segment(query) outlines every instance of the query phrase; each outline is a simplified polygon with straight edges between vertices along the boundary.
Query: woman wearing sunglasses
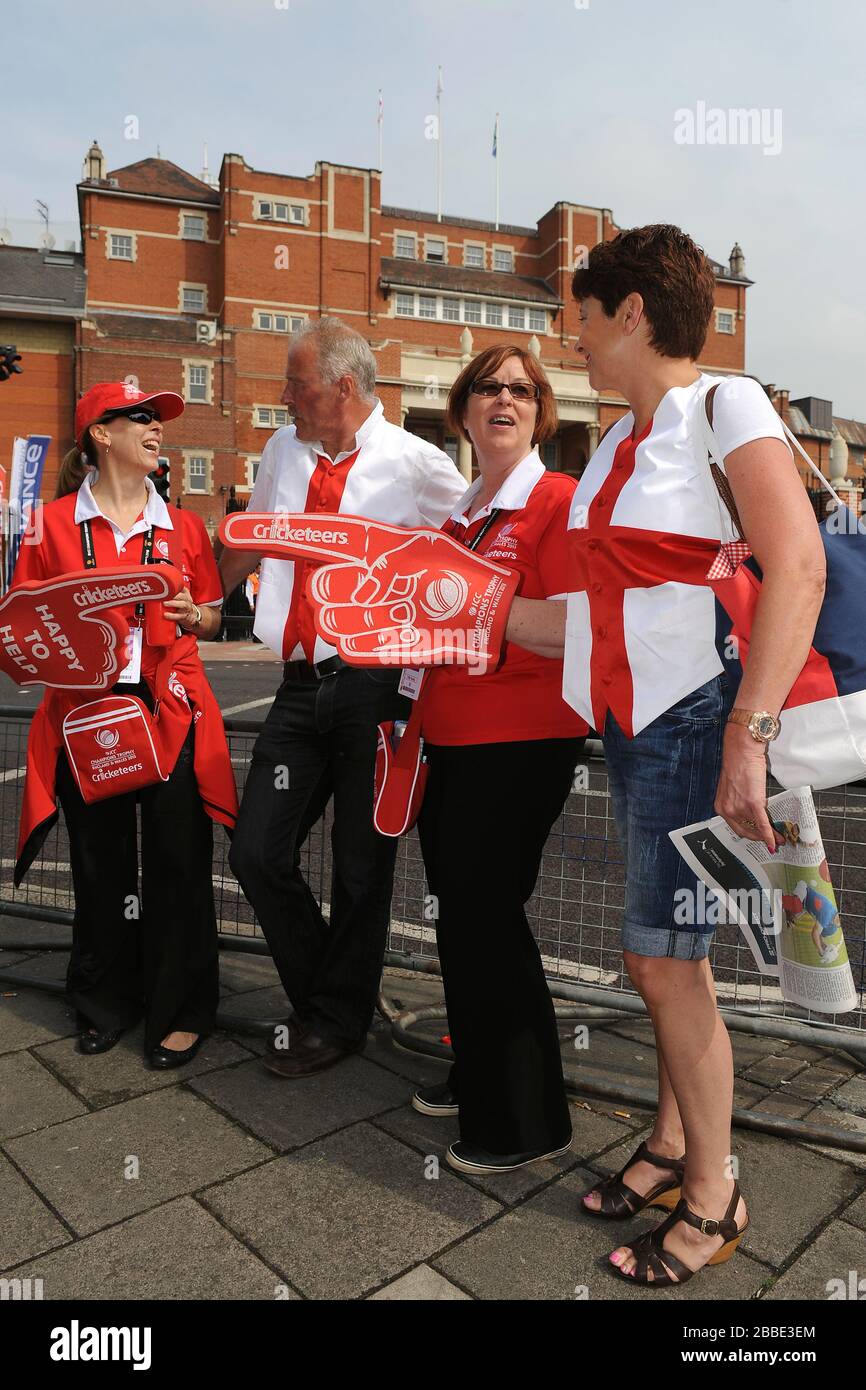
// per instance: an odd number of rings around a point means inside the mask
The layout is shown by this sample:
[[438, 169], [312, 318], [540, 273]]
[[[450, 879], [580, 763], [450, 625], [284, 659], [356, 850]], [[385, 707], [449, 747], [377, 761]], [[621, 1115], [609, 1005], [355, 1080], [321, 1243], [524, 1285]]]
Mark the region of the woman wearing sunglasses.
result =
[[[412, 1105], [427, 1115], [459, 1115], [460, 1137], [446, 1152], [451, 1167], [473, 1174], [506, 1172], [566, 1151], [572, 1135], [555, 1016], [539, 953], [524, 908], [534, 890], [547, 837], [569, 794], [587, 726], [562, 700], [562, 662], [539, 656], [511, 643], [494, 672], [455, 667], [430, 670], [423, 684], [421, 720], [430, 773], [418, 825], [428, 884], [437, 901], [437, 939], [455, 1062], [446, 1083], [418, 1089]], [[486, 557], [519, 573], [522, 597], [563, 604], [567, 585], [565, 561], [566, 522], [576, 483], [566, 476], [546, 471], [534, 446], [552, 437], [558, 424], [553, 393], [539, 362], [521, 347], [503, 346], [484, 350], [465, 368], [450, 391], [446, 421], [473, 444], [480, 473], [442, 529]]]
[[[61, 463], [56, 499], [42, 508], [41, 540], [22, 546], [13, 581], [48, 580], [82, 569], [166, 561], [182, 572], [183, 589], [163, 606], [163, 647], [149, 641], [148, 603], [123, 612], [131, 624], [125, 660], [113, 692], [139, 698], [151, 712], [158, 698], [160, 725], [179, 752], [166, 780], [85, 803], [65, 751], [62, 724], [71, 707], [93, 700], [95, 692], [47, 689], [31, 725], [16, 882], [20, 882], [57, 818], [56, 798], [60, 800], [68, 829], [76, 914], [66, 988], [78, 1018], [80, 1050], [86, 1054], [104, 1053], [143, 1016], [145, 1051], [155, 1069], [175, 1068], [191, 1060], [214, 1024], [218, 995], [217, 935], [212, 884], [212, 819], [232, 827], [238, 803], [221, 716], [198, 654], [197, 640], [212, 638], [219, 629], [222, 590], [209, 539], [200, 517], [165, 504], [147, 475], [157, 467], [164, 422], [182, 414], [183, 399], [171, 391], [148, 394], [122, 382], [94, 385], [78, 402], [75, 423], [76, 445]], [[141, 801], [141, 882], [139, 887], [136, 802]]]

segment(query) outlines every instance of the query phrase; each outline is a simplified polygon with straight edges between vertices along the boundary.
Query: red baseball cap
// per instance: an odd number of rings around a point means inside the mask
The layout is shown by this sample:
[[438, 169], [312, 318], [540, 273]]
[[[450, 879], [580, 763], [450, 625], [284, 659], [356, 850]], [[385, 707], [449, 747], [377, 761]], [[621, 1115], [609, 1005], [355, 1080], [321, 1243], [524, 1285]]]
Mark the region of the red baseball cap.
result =
[[182, 397], [174, 392], [146, 392], [127, 382], [96, 384], [80, 398], [76, 405], [75, 420], [75, 437], [77, 445], [81, 449], [84, 434], [87, 428], [101, 419], [107, 412], [128, 408], [140, 404], [148, 403], [156, 410], [162, 423], [183, 414], [185, 404]]

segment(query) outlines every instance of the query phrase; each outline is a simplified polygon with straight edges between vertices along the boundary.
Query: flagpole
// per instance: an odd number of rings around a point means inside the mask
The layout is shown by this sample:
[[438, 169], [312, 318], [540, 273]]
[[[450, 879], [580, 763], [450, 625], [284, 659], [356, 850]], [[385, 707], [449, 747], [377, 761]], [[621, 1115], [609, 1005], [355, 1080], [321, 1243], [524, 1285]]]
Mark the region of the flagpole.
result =
[[437, 221], [441, 222], [442, 218], [442, 118], [441, 114], [442, 78], [442, 67], [439, 65], [436, 98], [437, 96]]
[[496, 167], [495, 192], [495, 229], [499, 231], [500, 213], [500, 173], [499, 156], [500, 134], [500, 116], [497, 112], [495, 123], [495, 163]]
[[381, 173], [383, 167], [383, 113], [384, 109], [383, 100], [383, 91], [379, 88], [377, 121], [378, 127], [378, 167]]

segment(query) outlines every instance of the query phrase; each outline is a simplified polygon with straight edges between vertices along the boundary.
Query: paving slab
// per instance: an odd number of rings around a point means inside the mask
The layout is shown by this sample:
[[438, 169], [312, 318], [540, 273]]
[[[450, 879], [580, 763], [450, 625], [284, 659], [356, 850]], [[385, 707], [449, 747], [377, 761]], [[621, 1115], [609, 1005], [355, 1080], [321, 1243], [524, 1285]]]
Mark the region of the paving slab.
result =
[[744, 1079], [772, 1088], [777, 1087], [781, 1082], [790, 1080], [805, 1069], [807, 1065], [801, 1059], [784, 1056], [769, 1055], [751, 1064], [742, 1074]]
[[781, 1056], [786, 1055], [788, 1045], [781, 1040], [728, 1029], [734, 1058], [735, 1071], [742, 1071], [754, 1063], [776, 1055]]
[[[655, 1048], [655, 1036], [652, 1023], [648, 1020], [642, 1020], [638, 1017], [631, 1018], [627, 1017], [620, 1021], [605, 1026], [604, 1031], [645, 1046]], [[602, 1031], [598, 1029], [594, 1031]]]
[[855, 1113], [866, 1116], [866, 1076], [858, 1075], [848, 1080], [841, 1085], [836, 1093], [836, 1099], [841, 1107], [850, 1109]]
[[283, 1150], [299, 1147], [345, 1126], [392, 1109], [406, 1100], [407, 1085], [389, 1072], [355, 1055], [318, 1076], [292, 1081], [284, 1080], [269, 1072], [258, 1058], [231, 1070], [213, 1072], [190, 1082], [191, 1088], [214, 1102], [220, 1110], [239, 1122], [276, 1149]]
[[814, 1108], [814, 1100], [805, 1100], [789, 1092], [787, 1087], [777, 1092], [768, 1094], [749, 1108], [779, 1118], [794, 1119], [802, 1119], [809, 1115]]
[[207, 1039], [193, 1060], [180, 1069], [164, 1071], [151, 1069], [145, 1058], [143, 1048], [143, 1025], [127, 1032], [109, 1052], [90, 1056], [79, 1052], [76, 1039], [66, 1039], [43, 1045], [36, 1049], [37, 1054], [56, 1075], [73, 1087], [94, 1107], [108, 1106], [144, 1093], [178, 1085], [201, 1073], [250, 1058], [250, 1051], [220, 1032]]
[[469, 1295], [447, 1280], [427, 1265], [421, 1265], [377, 1292], [369, 1296], [369, 1301], [384, 1300], [399, 1301], [472, 1301]]
[[[866, 1172], [866, 1152], [858, 1152], [852, 1149], [838, 1148], [833, 1146], [808, 1143], [799, 1145], [808, 1151], [846, 1165], [849, 1169], [861, 1172]], [[816, 1109], [810, 1118], [810, 1123], [825, 1122], [820, 1110]]]
[[864, 1191], [853, 1204], [848, 1207], [840, 1214], [842, 1219], [866, 1231], [866, 1191]]
[[[491, 1225], [463, 1240], [449, 1252], [430, 1261], [435, 1269], [478, 1298], [506, 1300], [634, 1300], [659, 1298], [658, 1291], [643, 1289], [608, 1272], [608, 1255], [618, 1245], [658, 1223], [655, 1214], [643, 1213], [633, 1222], [600, 1221], [579, 1212], [580, 1194], [591, 1184], [593, 1176], [587, 1169], [576, 1169]], [[767, 1279], [767, 1270], [738, 1252], [730, 1261], [688, 1282], [680, 1289], [666, 1289], [663, 1297], [684, 1300], [750, 1299]]]
[[739, 1163], [739, 1182], [749, 1210], [751, 1224], [739, 1248], [777, 1268], [787, 1261], [814, 1229], [826, 1221], [861, 1185], [856, 1175], [844, 1164], [811, 1153], [802, 1146], [760, 1134], [735, 1130], [733, 1148]]
[[0, 1154], [0, 1209], [3, 1215], [0, 1224], [0, 1269], [6, 1269], [41, 1252], [54, 1248], [72, 1239], [67, 1230], [5, 1157]]
[[814, 1100], [820, 1100], [838, 1088], [840, 1084], [840, 1077], [837, 1073], [819, 1065], [811, 1065], [807, 1070], [794, 1077], [785, 1089], [795, 1095]]
[[272, 1020], [285, 1020], [289, 1013], [289, 1004], [284, 990], [280, 984], [270, 985], [225, 997], [222, 1006], [233, 1014], [242, 1018]]
[[637, 1081], [654, 1086], [656, 1074], [656, 1050], [645, 1044], [598, 1029], [593, 1029], [590, 1023], [587, 1049], [576, 1049], [573, 1045], [563, 1048], [564, 1062], [575, 1068], [575, 1074], [579, 1077], [581, 1062], [593, 1070], [602, 1070], [610, 1073], [612, 1084], [619, 1077], [626, 1077], [632, 1084]]
[[829, 1225], [777, 1281], [765, 1296], [766, 1300], [811, 1299], [829, 1300], [832, 1294], [837, 1299], [866, 1299], [866, 1241], [863, 1231], [843, 1220], [836, 1220]]
[[0, 1140], [31, 1132], [86, 1112], [87, 1107], [64, 1086], [60, 1084], [40, 1062], [27, 1051], [22, 1051], [0, 1055], [0, 1095], [4, 1096], [0, 1111]]
[[[816, 1106], [809, 1115], [810, 1124], [825, 1126], [839, 1132], [844, 1144], [844, 1138], [847, 1134], [858, 1135], [861, 1139], [866, 1136], [866, 1116], [837, 1108], [831, 1099]], [[847, 1156], [850, 1162], [852, 1150]]]
[[68, 951], [46, 951], [30, 957], [24, 962], [10, 968], [9, 973], [15, 977], [21, 976], [51, 983], [61, 983], [65, 986], [69, 956]]
[[443, 1165], [437, 1178], [425, 1178], [425, 1165], [420, 1155], [368, 1124], [361, 1123], [209, 1190], [204, 1196], [205, 1204], [305, 1296], [318, 1299], [359, 1298], [500, 1213], [503, 1207], [449, 1174]]
[[279, 987], [279, 977], [270, 956], [250, 953], [220, 951], [220, 983], [233, 993], [241, 993], [270, 988]]
[[[8, 1142], [6, 1149], [27, 1177], [77, 1233], [84, 1235], [260, 1162], [271, 1151], [250, 1136], [243, 1133], [196, 1096], [178, 1086], [103, 1109]], [[134, 1172], [137, 1159], [139, 1176], [125, 1176]]]
[[[31, 958], [30, 955], [25, 953], [0, 949], [0, 970], [6, 970], [13, 966]], [[5, 987], [0, 981], [0, 991]]]
[[74, 1013], [61, 996], [47, 994], [35, 989], [23, 988], [12, 993], [4, 992], [0, 995], [0, 1054], [28, 1048], [62, 1037], [77, 1033]]
[[71, 928], [62, 925], [25, 919], [17, 919], [9, 917], [0, 922], [0, 947], [8, 947], [8, 943], [15, 943], [16, 948], [26, 949], [32, 943], [34, 949], [40, 947], [45, 941], [71, 942]]
[[16, 1277], [42, 1278], [44, 1300], [143, 1299], [168, 1300], [241, 1300], [294, 1299], [298, 1296], [195, 1201], [186, 1196], [29, 1262], [15, 1271]]

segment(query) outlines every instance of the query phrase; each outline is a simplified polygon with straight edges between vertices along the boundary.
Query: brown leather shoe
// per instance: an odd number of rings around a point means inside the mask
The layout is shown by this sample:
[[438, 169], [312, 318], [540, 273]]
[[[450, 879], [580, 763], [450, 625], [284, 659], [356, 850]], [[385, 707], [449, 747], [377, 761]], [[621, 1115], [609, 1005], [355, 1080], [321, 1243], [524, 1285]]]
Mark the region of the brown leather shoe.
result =
[[280, 1053], [267, 1053], [263, 1059], [266, 1068], [283, 1079], [297, 1079], [315, 1075], [335, 1065], [346, 1058], [363, 1050], [366, 1040], [348, 1048], [333, 1044], [312, 1032], [307, 1032], [289, 1051]]
[[267, 1040], [267, 1050], [268, 1054], [280, 1057], [285, 1056], [287, 1052], [295, 1048], [298, 1042], [306, 1031], [307, 1025], [293, 1014], [282, 1023], [276, 1025]]

